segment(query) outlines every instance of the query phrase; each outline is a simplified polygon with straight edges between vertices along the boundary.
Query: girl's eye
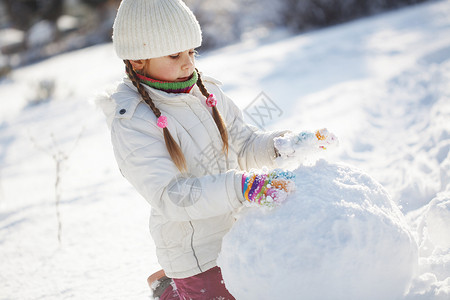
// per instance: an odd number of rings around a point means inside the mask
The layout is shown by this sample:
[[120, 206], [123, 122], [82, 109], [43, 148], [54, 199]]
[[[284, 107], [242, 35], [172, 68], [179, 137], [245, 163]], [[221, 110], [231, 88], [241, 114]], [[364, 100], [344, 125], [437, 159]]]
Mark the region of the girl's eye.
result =
[[[177, 59], [179, 58], [181, 53], [176, 53], [178, 54], [169, 55], [170, 58], [173, 59]], [[190, 52], [189, 50], [189, 55], [192, 56], [197, 56], [198, 52], [195, 50], [191, 50]]]

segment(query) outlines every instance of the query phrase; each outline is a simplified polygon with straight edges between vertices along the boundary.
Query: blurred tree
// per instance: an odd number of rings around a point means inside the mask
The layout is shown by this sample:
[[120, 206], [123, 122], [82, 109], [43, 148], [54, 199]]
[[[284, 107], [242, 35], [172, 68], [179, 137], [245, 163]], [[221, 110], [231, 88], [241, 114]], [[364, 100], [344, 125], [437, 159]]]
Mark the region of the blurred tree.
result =
[[12, 27], [26, 31], [35, 23], [41, 20], [46, 20], [54, 22], [61, 16], [63, 8], [63, 0], [3, 0]]
[[88, 5], [93, 7], [97, 7], [106, 4], [104, 3], [112, 2], [108, 0], [82, 0], [80, 1]]
[[37, 1], [31, 0], [3, 0], [10, 21], [12, 26], [18, 29], [24, 30], [25, 31], [31, 26], [35, 19], [38, 11], [38, 6]]
[[40, 3], [40, 7], [41, 19], [47, 20], [52, 22], [56, 22], [63, 12], [63, 0], [38, 0], [38, 3]]
[[115, 17], [120, 0], [81, 0], [82, 3], [91, 9], [91, 17], [86, 19], [87, 23], [86, 24], [90, 31], [89, 38], [93, 44], [111, 41], [112, 32], [112, 28]]

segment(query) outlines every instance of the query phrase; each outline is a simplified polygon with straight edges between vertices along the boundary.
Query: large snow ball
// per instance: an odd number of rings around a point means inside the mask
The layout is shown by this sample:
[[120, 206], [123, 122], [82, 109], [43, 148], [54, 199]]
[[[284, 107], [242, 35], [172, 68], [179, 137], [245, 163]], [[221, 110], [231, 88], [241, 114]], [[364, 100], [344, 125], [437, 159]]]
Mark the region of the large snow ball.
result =
[[288, 197], [282, 206], [268, 212], [257, 208], [250, 208], [243, 214], [223, 240], [222, 250], [219, 256], [218, 263], [222, 270], [225, 283], [230, 292], [239, 300], [262, 299], [294, 299], [319, 300], [384, 299], [389, 300], [398, 299], [407, 291], [417, 265], [418, 257], [417, 245], [412, 236], [401, 212], [380, 184], [364, 173], [348, 166], [332, 164], [322, 160], [311, 166], [303, 166], [296, 170], [296, 192]]

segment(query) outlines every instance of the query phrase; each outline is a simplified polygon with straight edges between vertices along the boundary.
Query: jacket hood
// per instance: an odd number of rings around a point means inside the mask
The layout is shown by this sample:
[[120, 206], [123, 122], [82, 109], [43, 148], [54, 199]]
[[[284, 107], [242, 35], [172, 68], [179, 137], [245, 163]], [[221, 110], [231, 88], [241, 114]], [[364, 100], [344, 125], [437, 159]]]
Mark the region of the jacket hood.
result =
[[111, 126], [113, 120], [116, 107], [116, 103], [115, 102], [111, 97], [114, 92], [115, 92], [116, 88], [109, 88], [109, 89], [103, 92], [96, 95], [94, 99], [94, 102], [96, 106], [102, 110], [106, 118], [107, 124], [110, 130]]

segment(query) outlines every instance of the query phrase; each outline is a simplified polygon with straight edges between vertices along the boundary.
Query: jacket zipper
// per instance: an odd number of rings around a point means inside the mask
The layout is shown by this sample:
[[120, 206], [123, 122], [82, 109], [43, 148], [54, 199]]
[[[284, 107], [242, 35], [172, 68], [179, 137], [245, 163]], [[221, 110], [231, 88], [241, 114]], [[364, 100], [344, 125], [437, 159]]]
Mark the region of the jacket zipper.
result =
[[192, 229], [191, 240], [191, 248], [193, 252], [194, 257], [196, 261], [198, 267], [200, 271], [200, 272], [204, 272], [203, 271], [200, 266], [199, 263], [197, 256], [195, 252], [193, 244], [194, 232], [194, 227], [191, 221], [189, 221], [189, 223]]

